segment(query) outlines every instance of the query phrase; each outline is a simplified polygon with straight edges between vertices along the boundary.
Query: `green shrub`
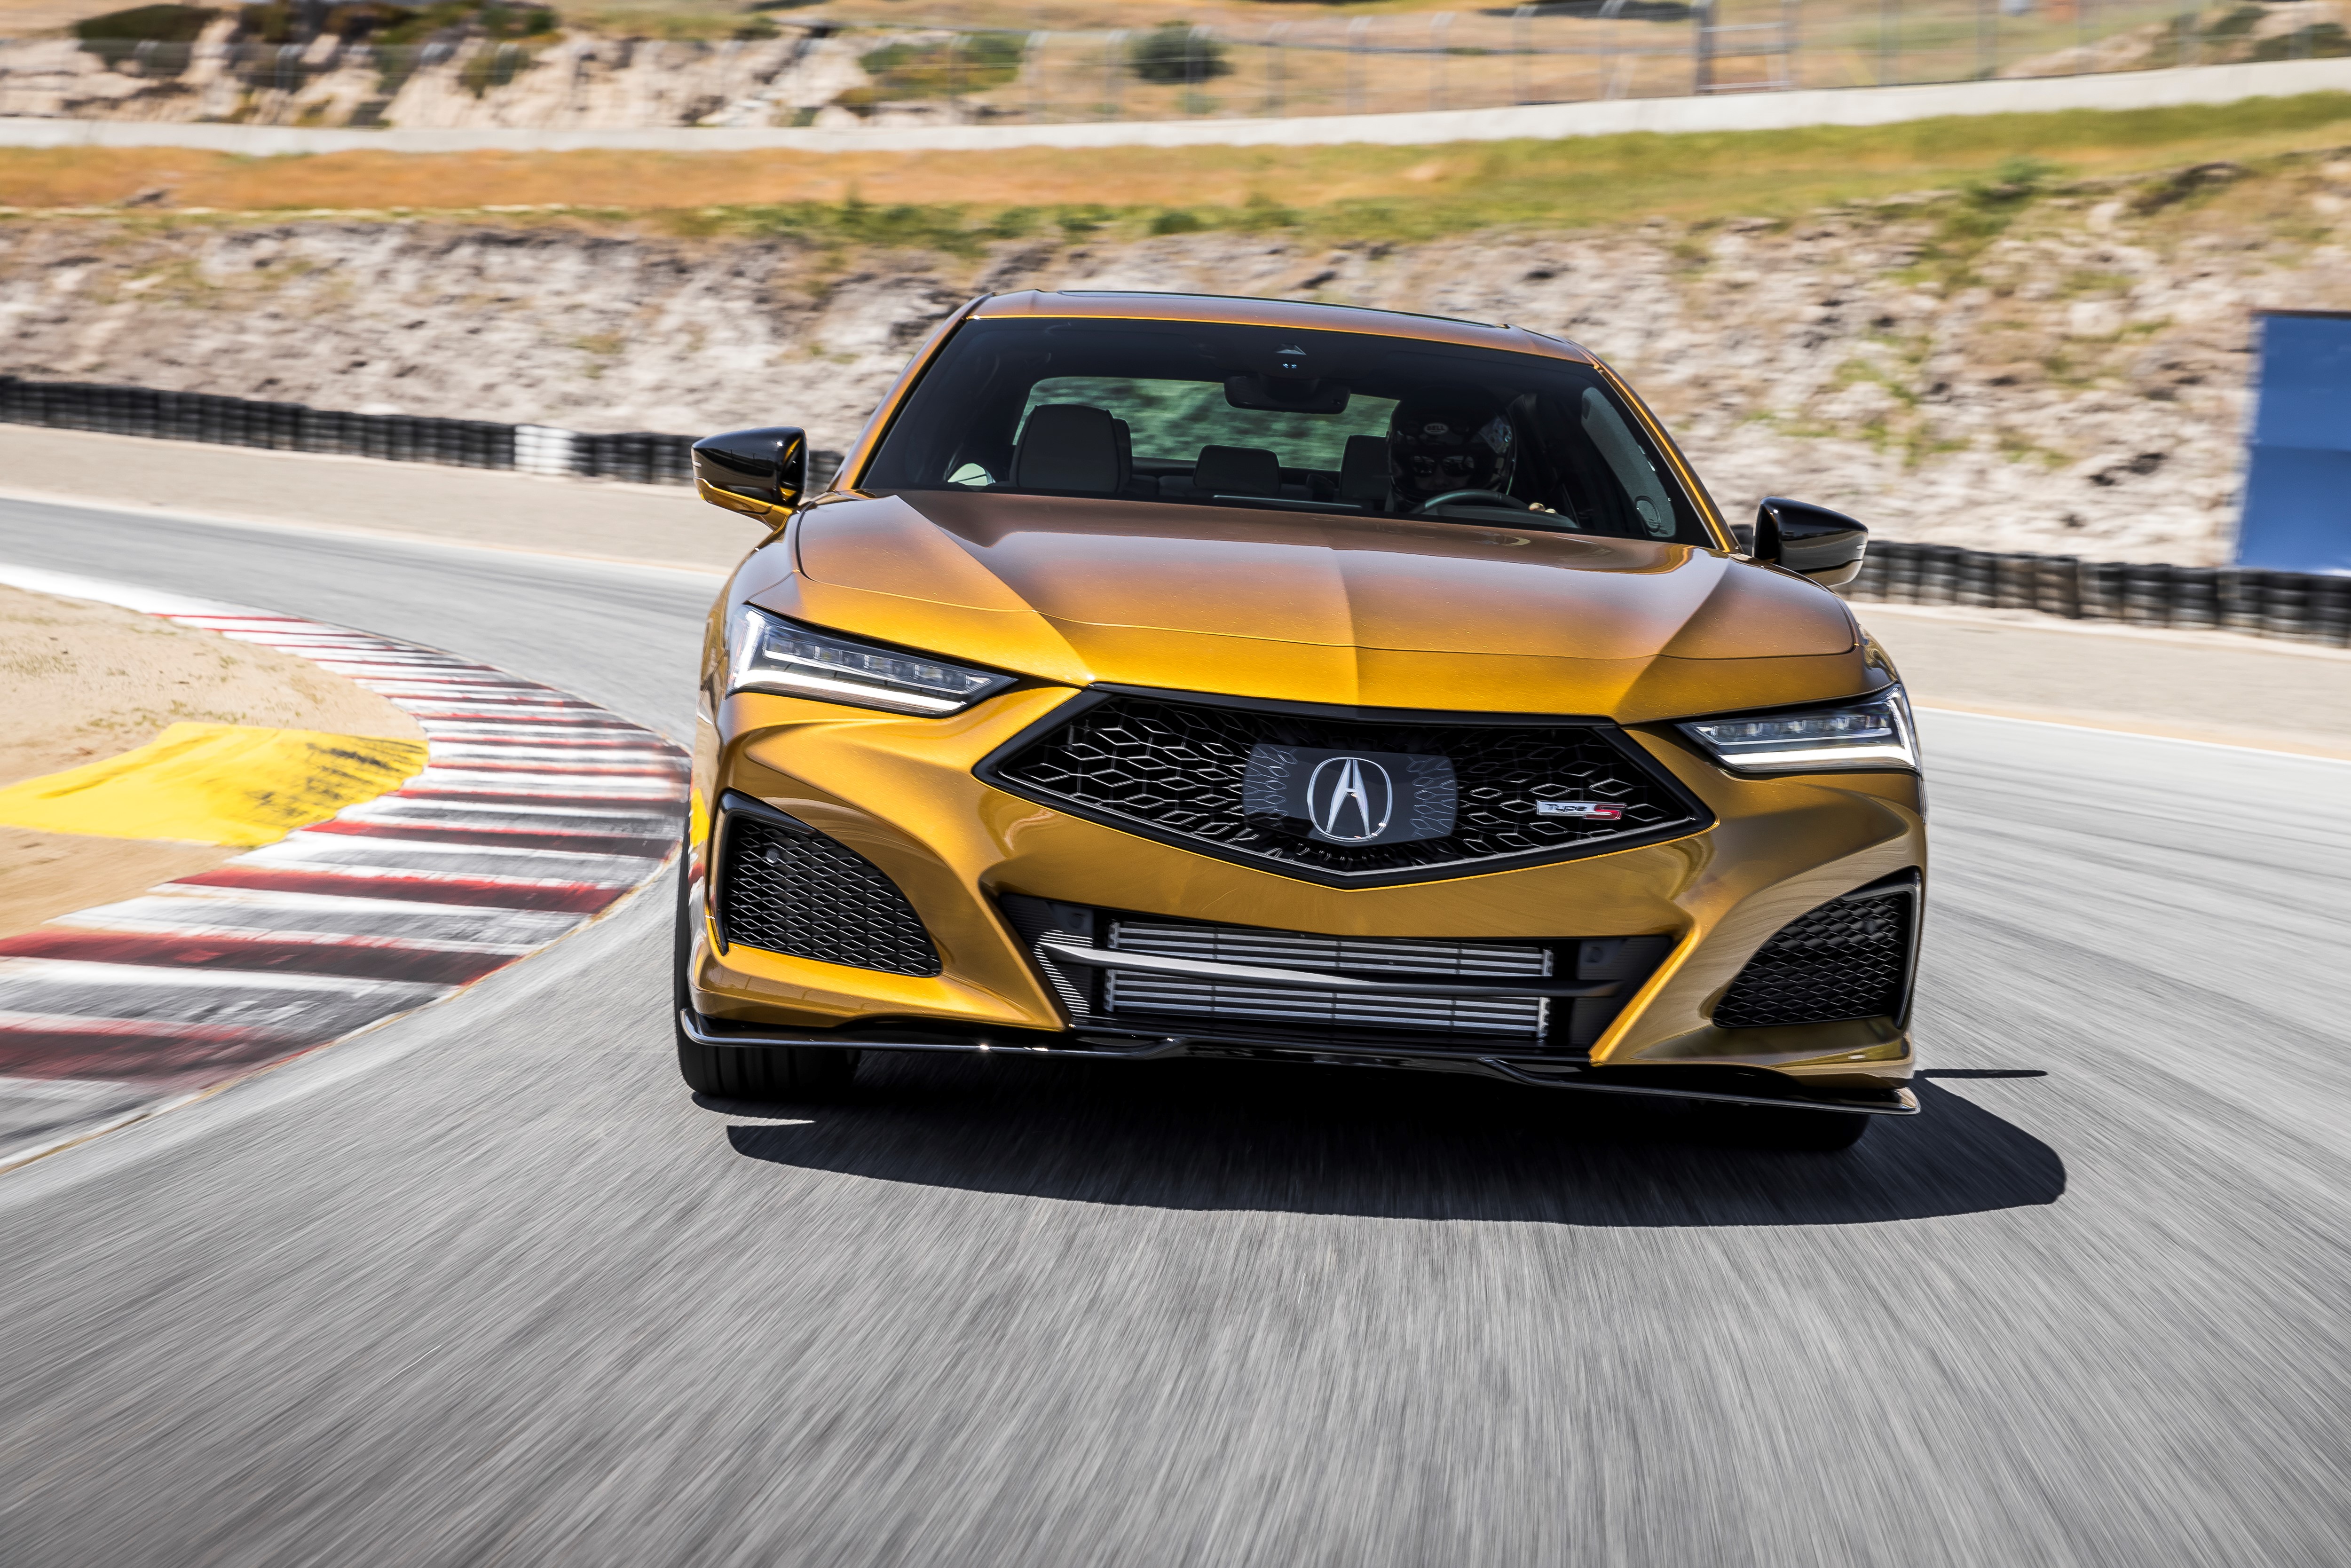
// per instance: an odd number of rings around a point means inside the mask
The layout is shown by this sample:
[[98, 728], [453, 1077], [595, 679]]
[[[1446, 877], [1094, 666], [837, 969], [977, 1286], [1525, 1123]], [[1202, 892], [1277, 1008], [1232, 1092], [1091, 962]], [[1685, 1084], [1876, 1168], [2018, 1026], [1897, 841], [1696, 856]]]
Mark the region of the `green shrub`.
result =
[[191, 5], [164, 4], [145, 5], [86, 18], [72, 24], [73, 35], [84, 41], [154, 41], [192, 44], [219, 12]]
[[1134, 76], [1148, 83], [1196, 85], [1233, 72], [1224, 45], [1182, 22], [1167, 22], [1133, 40], [1128, 47], [1128, 66]]
[[894, 43], [866, 52], [859, 60], [871, 79], [867, 85], [842, 94], [837, 101], [853, 109], [884, 101], [960, 96], [983, 92], [1009, 84], [1018, 78], [1025, 55], [1025, 36], [1009, 33], [972, 33], [933, 44]]

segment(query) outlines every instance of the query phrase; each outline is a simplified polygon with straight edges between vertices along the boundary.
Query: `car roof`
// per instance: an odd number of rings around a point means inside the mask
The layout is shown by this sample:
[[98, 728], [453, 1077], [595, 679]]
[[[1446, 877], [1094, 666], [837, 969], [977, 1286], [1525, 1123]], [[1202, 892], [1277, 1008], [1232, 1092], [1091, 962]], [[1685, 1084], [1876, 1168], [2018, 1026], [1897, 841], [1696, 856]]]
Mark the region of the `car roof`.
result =
[[973, 309], [973, 318], [1046, 317], [1195, 321], [1381, 335], [1541, 355], [1594, 364], [1594, 356], [1572, 341], [1517, 327], [1360, 307], [1240, 297], [1117, 290], [1027, 290], [987, 297]]

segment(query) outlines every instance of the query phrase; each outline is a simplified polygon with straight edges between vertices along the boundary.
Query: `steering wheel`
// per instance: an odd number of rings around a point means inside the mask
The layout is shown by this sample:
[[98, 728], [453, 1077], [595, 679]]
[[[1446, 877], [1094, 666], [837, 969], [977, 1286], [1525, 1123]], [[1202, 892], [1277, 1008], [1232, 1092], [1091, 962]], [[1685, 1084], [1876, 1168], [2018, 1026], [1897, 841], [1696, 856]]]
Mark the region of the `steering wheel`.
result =
[[1502, 506], [1520, 510], [1531, 510], [1530, 504], [1516, 497], [1489, 489], [1473, 488], [1447, 492], [1421, 501], [1419, 509], [1425, 512], [1443, 505], [1464, 502]]

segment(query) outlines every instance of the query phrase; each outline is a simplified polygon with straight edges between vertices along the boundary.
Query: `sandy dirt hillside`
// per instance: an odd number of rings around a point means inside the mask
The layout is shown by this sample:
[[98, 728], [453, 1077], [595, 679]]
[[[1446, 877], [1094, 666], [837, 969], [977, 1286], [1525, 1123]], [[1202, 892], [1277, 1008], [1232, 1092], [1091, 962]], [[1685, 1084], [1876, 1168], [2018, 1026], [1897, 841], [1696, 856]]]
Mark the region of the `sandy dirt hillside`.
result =
[[1851, 204], [1799, 218], [1648, 222], [1559, 234], [1523, 226], [1416, 242], [1316, 238], [1296, 226], [1150, 234], [1142, 226], [1040, 221], [1023, 235], [885, 246], [711, 217], [697, 236], [650, 221], [601, 224], [561, 215], [260, 217], [25, 214], [0, 224], [0, 372], [198, 389], [357, 409], [694, 433], [747, 423], [804, 423], [820, 447], [843, 446], [915, 343], [971, 293], [1035, 287], [1197, 290], [1353, 302], [1520, 324], [1582, 340], [1626, 371], [1680, 434], [1721, 501], [1738, 514], [1775, 491], [1855, 511], [1892, 538], [2194, 563], [2225, 559], [2248, 407], [2252, 319], [2264, 308], [2351, 308], [2351, 154], [2324, 153], [2063, 185], [2024, 169], [2010, 183]]

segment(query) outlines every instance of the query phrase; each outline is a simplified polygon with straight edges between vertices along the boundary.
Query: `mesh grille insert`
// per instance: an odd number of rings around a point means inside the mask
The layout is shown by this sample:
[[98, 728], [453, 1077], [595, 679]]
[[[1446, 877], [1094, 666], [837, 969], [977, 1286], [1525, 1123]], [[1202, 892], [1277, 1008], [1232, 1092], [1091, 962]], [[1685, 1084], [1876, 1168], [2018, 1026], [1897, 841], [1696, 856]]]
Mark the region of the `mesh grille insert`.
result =
[[[1707, 819], [1606, 725], [1534, 726], [1369, 722], [1313, 718], [1125, 695], [1095, 702], [982, 772], [992, 783], [1086, 816], [1177, 840], [1205, 853], [1332, 881], [1416, 879], [1484, 862], [1572, 857], [1700, 828]], [[1358, 844], [1322, 841], [1244, 809], [1244, 787], [1253, 748], [1270, 746], [1440, 757], [1449, 760], [1458, 796], [1451, 832], [1411, 841]], [[1614, 820], [1538, 813], [1541, 802], [1585, 802], [1619, 809]]]
[[796, 956], [893, 974], [927, 977], [941, 973], [940, 959], [913, 907], [883, 873], [854, 851], [811, 830], [737, 810], [727, 813], [717, 886], [719, 925], [728, 942]]
[[1914, 890], [1901, 887], [1875, 896], [1844, 899], [1821, 906], [1783, 927], [1748, 963], [1714, 1009], [1713, 1021], [1721, 1028], [1750, 1028], [1831, 1022], [1896, 1015], [1900, 1009], [1908, 976]]

